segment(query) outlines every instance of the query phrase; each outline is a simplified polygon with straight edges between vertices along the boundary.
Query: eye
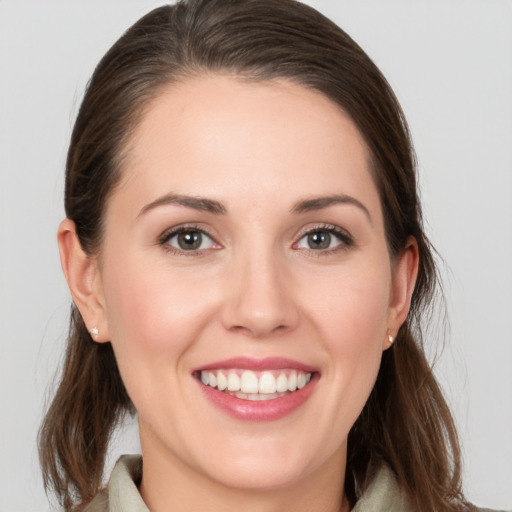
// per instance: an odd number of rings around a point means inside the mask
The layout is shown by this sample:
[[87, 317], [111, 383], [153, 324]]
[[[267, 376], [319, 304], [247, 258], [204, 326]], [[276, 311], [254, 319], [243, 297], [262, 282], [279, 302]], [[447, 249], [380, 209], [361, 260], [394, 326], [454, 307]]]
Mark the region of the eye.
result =
[[160, 243], [165, 246], [168, 250], [179, 252], [195, 252], [219, 247], [210, 236], [200, 229], [190, 227], [181, 227], [181, 228], [165, 233], [161, 238]]
[[296, 245], [296, 248], [301, 249], [305, 249], [317, 251], [327, 251], [339, 248], [341, 249], [352, 245], [353, 241], [349, 234], [340, 228], [333, 226], [327, 227], [318, 227], [310, 230], [301, 237]]

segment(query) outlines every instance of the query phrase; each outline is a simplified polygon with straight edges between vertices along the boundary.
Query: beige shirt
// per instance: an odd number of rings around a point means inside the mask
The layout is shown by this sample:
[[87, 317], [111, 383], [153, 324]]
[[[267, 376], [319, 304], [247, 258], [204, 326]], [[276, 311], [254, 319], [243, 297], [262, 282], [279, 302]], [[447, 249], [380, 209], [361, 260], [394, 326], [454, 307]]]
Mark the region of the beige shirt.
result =
[[[142, 458], [138, 455], [125, 455], [120, 458], [113, 469], [107, 488], [103, 491], [85, 508], [84, 512], [150, 512], [139, 493], [137, 486], [141, 482], [142, 470]], [[368, 487], [364, 494], [358, 501], [352, 512], [411, 512], [399, 488], [393, 473], [388, 467], [383, 466]], [[477, 509], [481, 512], [485, 512], [486, 509]]]

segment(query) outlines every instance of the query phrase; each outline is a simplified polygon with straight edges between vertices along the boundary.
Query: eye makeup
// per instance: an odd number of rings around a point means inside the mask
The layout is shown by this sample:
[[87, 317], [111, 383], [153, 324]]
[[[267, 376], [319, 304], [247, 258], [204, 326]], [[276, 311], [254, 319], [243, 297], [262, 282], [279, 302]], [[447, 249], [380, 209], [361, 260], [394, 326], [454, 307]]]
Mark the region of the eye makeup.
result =
[[[185, 224], [168, 229], [158, 237], [158, 244], [166, 251], [172, 254], [187, 256], [198, 256], [206, 253], [212, 250], [220, 249], [222, 246], [216, 242], [214, 238], [206, 229], [195, 224]], [[172, 244], [173, 239], [175, 239], [175, 244]]]
[[[167, 252], [180, 256], [195, 256], [207, 254], [212, 250], [217, 250], [222, 248], [213, 235], [202, 225], [192, 223], [176, 226], [165, 230], [158, 238], [157, 243]], [[314, 256], [327, 256], [341, 251], [345, 251], [354, 245], [354, 239], [345, 229], [333, 224], [322, 223], [309, 228], [301, 232], [291, 247], [297, 251], [304, 251]]]

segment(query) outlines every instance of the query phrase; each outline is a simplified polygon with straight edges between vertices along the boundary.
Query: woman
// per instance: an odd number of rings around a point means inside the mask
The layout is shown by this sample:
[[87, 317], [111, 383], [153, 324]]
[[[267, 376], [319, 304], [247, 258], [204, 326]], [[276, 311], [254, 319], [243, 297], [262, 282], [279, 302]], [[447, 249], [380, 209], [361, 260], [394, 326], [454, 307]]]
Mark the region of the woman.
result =
[[[58, 229], [62, 264], [74, 300], [67, 356], [60, 386], [41, 429], [40, 450], [45, 482], [55, 489], [65, 509], [141, 511], [249, 508], [260, 510], [470, 510], [461, 492], [459, 449], [453, 421], [421, 348], [420, 322], [434, 299], [437, 277], [430, 245], [423, 232], [412, 148], [403, 114], [385, 79], [361, 49], [337, 27], [309, 7], [287, 0], [202, 0], [157, 9], [137, 22], [111, 49], [96, 68], [78, 115], [68, 154], [65, 201], [67, 218]], [[140, 458], [123, 458], [116, 466], [107, 489], [100, 492], [108, 437], [124, 413], [137, 411], [144, 466]]]

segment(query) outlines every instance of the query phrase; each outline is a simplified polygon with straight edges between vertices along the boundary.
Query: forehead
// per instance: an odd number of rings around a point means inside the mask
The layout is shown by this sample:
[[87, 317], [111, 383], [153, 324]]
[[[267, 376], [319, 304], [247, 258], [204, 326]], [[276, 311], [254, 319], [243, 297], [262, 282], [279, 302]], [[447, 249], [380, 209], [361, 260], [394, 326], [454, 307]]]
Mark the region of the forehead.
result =
[[135, 189], [139, 198], [149, 201], [157, 194], [169, 192], [217, 197], [229, 201], [238, 197], [251, 198], [256, 202], [271, 198], [286, 201], [288, 196], [323, 195], [337, 193], [369, 195], [371, 200], [378, 200], [370, 169], [369, 154], [363, 139], [354, 123], [339, 106], [322, 94], [289, 81], [247, 82], [234, 77], [214, 75], [190, 79], [167, 87], [147, 107], [126, 148], [121, 189]]

